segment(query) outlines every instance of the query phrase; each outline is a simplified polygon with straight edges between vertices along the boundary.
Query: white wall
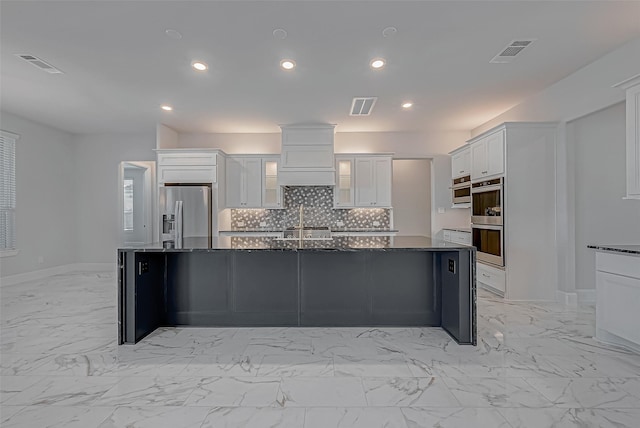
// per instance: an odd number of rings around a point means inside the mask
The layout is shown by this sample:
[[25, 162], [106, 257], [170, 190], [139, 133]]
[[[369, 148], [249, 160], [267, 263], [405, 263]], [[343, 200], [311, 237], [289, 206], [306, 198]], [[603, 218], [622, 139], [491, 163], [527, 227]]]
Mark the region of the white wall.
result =
[[575, 159], [575, 256], [576, 290], [595, 288], [595, 252], [586, 247], [590, 244], [640, 244], [640, 200], [622, 200], [625, 193], [625, 103], [620, 103], [613, 106], [568, 123], [568, 142]]
[[567, 122], [620, 102], [624, 100], [625, 94], [623, 90], [611, 86], [638, 74], [640, 70], [640, 37], [625, 44], [595, 61], [589, 64], [484, 124], [472, 130], [471, 134], [475, 136], [491, 128], [504, 122], [514, 121], [551, 122]]
[[[0, 116], [0, 129], [21, 135], [16, 144], [16, 235], [18, 256], [0, 258], [0, 275], [8, 276], [73, 263], [77, 260], [76, 237], [76, 211], [74, 147], [71, 134], [3, 112]], [[42, 256], [43, 263], [37, 261]]]
[[121, 234], [118, 229], [119, 210], [118, 175], [120, 161], [155, 161], [155, 153], [156, 133], [142, 134], [122, 134], [112, 133], [96, 135], [81, 135], [73, 137], [76, 148], [75, 168], [76, 187], [75, 207], [78, 214], [76, 226], [78, 251], [77, 261], [89, 263], [116, 263], [116, 252]]

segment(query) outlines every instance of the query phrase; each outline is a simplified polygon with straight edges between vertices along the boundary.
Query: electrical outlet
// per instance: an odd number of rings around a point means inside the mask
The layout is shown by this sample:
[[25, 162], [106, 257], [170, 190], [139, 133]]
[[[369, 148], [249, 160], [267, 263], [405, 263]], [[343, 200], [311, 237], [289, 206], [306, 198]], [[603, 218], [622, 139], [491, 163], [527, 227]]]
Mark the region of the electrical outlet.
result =
[[340, 227], [344, 226], [344, 222], [342, 221], [337, 221], [336, 224], [336, 226]]
[[445, 208], [443, 207], [438, 207], [437, 210], [438, 214], [444, 214], [445, 212]]
[[260, 228], [261, 227], [266, 227], [266, 222], [262, 221], [259, 223]]
[[373, 226], [376, 227], [380, 226], [380, 222], [378, 221], [373, 221]]
[[455, 260], [451, 259], [449, 259], [448, 262], [448, 271], [452, 273], [455, 273]]
[[243, 221], [239, 221], [235, 224], [237, 224], [237, 227], [245, 227], [245, 223]]
[[139, 263], [138, 270], [138, 274], [141, 275], [141, 274], [149, 272], [149, 262], [147, 261], [142, 261], [140, 262]]

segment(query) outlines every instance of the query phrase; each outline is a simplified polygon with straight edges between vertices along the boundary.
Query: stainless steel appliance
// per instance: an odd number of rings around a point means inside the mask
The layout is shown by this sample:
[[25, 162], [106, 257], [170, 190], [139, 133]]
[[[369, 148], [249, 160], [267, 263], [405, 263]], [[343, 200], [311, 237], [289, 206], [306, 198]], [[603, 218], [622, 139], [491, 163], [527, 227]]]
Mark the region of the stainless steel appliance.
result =
[[472, 245], [476, 247], [476, 256], [478, 261], [487, 263], [501, 267], [505, 267], [504, 252], [504, 247], [503, 226], [499, 225], [488, 225], [472, 224]]
[[184, 238], [206, 238], [211, 246], [212, 228], [212, 190], [210, 186], [197, 184], [198, 185], [176, 184], [172, 185], [168, 184], [160, 188], [159, 197], [159, 202], [161, 221], [161, 234], [160, 238], [164, 246], [170, 248], [182, 248]]
[[469, 175], [457, 178], [453, 180], [452, 188], [452, 196], [453, 204], [467, 204], [471, 202], [471, 187], [470, 176]]
[[497, 178], [495, 179], [474, 183], [473, 182], [471, 190], [472, 215], [471, 220], [472, 224], [495, 225], [503, 225], [502, 207], [503, 193], [503, 178]]
[[504, 248], [503, 223], [503, 177], [474, 183], [472, 184], [471, 193], [471, 201], [472, 243], [477, 249], [477, 260], [486, 263], [501, 267], [505, 267]]

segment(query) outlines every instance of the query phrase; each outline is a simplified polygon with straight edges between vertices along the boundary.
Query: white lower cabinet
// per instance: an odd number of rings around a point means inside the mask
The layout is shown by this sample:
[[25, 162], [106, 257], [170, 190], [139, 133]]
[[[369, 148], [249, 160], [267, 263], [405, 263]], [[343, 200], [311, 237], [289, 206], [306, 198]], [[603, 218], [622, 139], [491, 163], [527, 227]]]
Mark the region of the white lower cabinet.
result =
[[640, 352], [640, 288], [640, 256], [600, 252], [596, 252], [596, 288], [597, 292], [596, 309], [596, 337], [603, 342], [624, 346], [634, 350]]
[[476, 263], [476, 280], [486, 289], [503, 297], [506, 291], [506, 278], [505, 271], [482, 263]]
[[446, 241], [463, 245], [467, 245], [472, 246], [472, 237], [471, 232], [464, 231], [460, 230], [450, 229], [443, 229], [443, 239]]

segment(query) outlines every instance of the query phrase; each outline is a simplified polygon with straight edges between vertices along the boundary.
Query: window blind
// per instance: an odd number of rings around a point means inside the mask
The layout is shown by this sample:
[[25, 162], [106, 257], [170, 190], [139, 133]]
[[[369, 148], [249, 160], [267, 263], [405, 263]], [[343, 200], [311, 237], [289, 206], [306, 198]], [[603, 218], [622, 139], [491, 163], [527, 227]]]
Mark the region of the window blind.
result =
[[0, 130], [0, 251], [5, 250], [12, 250], [16, 248], [15, 219], [16, 197], [15, 160], [15, 147], [17, 136]]

